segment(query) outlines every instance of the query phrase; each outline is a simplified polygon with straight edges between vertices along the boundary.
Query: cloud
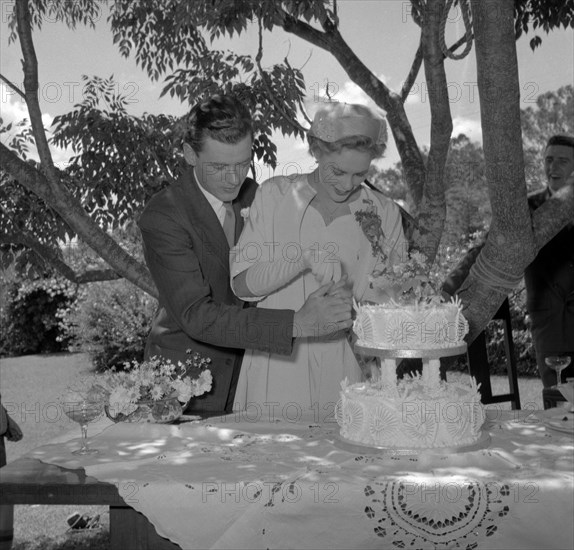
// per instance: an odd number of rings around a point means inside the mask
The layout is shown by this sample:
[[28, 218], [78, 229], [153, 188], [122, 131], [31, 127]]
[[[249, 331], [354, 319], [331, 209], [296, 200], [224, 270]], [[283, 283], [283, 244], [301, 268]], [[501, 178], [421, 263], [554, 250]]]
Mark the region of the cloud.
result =
[[[348, 80], [342, 83], [338, 83], [333, 81], [325, 82], [323, 86], [316, 85], [312, 86], [313, 92], [306, 100], [305, 105], [309, 117], [312, 118], [323, 102], [334, 101], [365, 105], [372, 109], [380, 114], [384, 115], [384, 113], [358, 85]], [[382, 82], [388, 84], [388, 79], [382, 72], [377, 78]]]
[[[24, 100], [12, 90], [3, 83], [0, 83], [0, 114], [4, 125], [11, 123], [14, 125], [11, 131], [2, 134], [1, 138], [3, 143], [8, 145], [14, 136], [24, 129], [30, 127], [28, 110]], [[60, 168], [65, 168], [70, 158], [74, 153], [71, 147], [64, 149], [50, 145], [54, 164]], [[54, 120], [54, 116], [47, 112], [42, 114], [42, 122], [47, 132], [48, 140], [51, 135], [50, 128]], [[35, 147], [31, 144], [29, 152], [29, 157], [35, 160], [39, 160]], [[22, 126], [15, 126], [25, 120], [28, 121]]]
[[9, 122], [17, 122], [25, 118], [28, 118], [28, 114], [25, 102], [13, 91], [7, 87], [4, 83], [0, 83], [0, 114], [5, 124]]
[[341, 102], [357, 104], [366, 104], [370, 102], [370, 99], [364, 91], [357, 85], [354, 82], [348, 81], [343, 84], [341, 89], [337, 91], [337, 93], [333, 95], [333, 98]]
[[410, 105], [416, 104], [420, 104], [422, 102], [420, 93], [411, 89], [406, 99], [405, 104]]
[[479, 121], [460, 117], [455, 117], [453, 120], [453, 127], [452, 136], [456, 137], [460, 134], [464, 134], [472, 141], [482, 143], [482, 129]]

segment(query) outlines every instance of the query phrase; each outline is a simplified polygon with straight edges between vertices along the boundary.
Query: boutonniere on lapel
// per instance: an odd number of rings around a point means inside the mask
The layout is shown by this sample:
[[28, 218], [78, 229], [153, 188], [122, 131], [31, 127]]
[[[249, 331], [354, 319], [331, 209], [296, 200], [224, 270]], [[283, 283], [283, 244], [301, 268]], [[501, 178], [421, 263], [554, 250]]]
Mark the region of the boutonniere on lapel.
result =
[[243, 219], [246, 220], [249, 218], [250, 211], [250, 207], [245, 207], [240, 210], [240, 214]]

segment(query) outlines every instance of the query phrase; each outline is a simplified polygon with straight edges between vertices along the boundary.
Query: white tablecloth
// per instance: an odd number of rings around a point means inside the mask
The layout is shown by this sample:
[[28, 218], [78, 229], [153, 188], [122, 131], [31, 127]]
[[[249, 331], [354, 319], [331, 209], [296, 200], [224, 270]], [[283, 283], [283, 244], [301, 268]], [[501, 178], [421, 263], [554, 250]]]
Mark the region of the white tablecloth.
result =
[[463, 452], [394, 453], [356, 449], [339, 440], [337, 424], [285, 419], [271, 423], [235, 415], [179, 425], [136, 424], [121, 423], [109, 426], [90, 440], [101, 454], [78, 458], [69, 452], [80, 445], [78, 440], [40, 447], [29, 455], [51, 464], [74, 468], [83, 467], [90, 476], [116, 484], [127, 504], [146, 515], [160, 534], [185, 548], [454, 548], [475, 549], [532, 548], [573, 548], [574, 539], [574, 445], [571, 433], [549, 430], [546, 423], [550, 414], [568, 419], [563, 426], [572, 426], [572, 415], [563, 410], [529, 413], [519, 411], [491, 412], [487, 435], [474, 450]]

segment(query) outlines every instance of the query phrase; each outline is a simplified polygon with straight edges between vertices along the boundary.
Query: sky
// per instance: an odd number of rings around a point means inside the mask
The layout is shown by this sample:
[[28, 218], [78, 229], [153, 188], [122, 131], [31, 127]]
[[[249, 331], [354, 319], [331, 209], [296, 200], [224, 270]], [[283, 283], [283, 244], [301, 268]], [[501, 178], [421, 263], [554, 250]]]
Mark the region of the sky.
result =
[[[151, 81], [133, 58], [121, 58], [106, 24], [106, 17], [103, 13], [94, 30], [83, 26], [71, 31], [62, 23], [47, 19], [43, 23], [42, 30], [33, 32], [39, 67], [40, 101], [45, 125], [49, 126], [54, 117], [69, 111], [82, 100], [83, 75], [114, 76], [119, 89], [130, 98], [129, 112], [135, 115], [144, 113], [183, 115], [190, 107], [168, 97], [159, 98], [164, 83]], [[410, 17], [410, 2], [401, 0], [339, 0], [340, 31], [360, 59], [393, 91], [398, 92], [410, 68], [418, 43], [420, 30]], [[290, 64], [302, 70], [306, 80], [307, 96], [306, 108], [311, 115], [325, 95], [327, 83], [334, 99], [374, 106], [367, 96], [348, 77], [331, 54], [279, 29], [263, 37], [264, 51], [262, 66], [267, 67], [288, 57]], [[540, 35], [544, 43], [533, 52], [528, 45], [533, 31], [517, 41], [521, 98], [520, 108], [534, 106], [537, 95], [574, 83], [574, 32], [570, 29]], [[446, 60], [446, 67], [449, 96], [454, 127], [453, 136], [464, 133], [473, 140], [481, 142], [480, 113], [474, 47], [464, 60]], [[430, 109], [424, 73], [421, 69], [406, 103], [406, 111], [419, 146], [428, 146], [430, 138]], [[0, 0], [0, 73], [22, 88], [21, 52], [19, 42], [8, 44], [8, 19], [14, 8], [14, 0]], [[274, 138], [278, 149], [278, 171], [296, 164], [304, 170], [311, 169], [314, 164], [303, 142], [275, 134]], [[0, 113], [5, 123], [28, 117], [22, 100], [2, 83], [0, 87]], [[257, 51], [257, 30], [255, 26], [241, 36], [217, 41], [217, 47], [255, 55]], [[461, 14], [456, 7], [449, 14], [446, 30], [446, 44], [454, 43], [464, 32]], [[391, 137], [385, 157], [377, 163], [382, 167], [390, 167], [400, 159]], [[55, 162], [64, 163], [69, 151], [54, 151]], [[261, 167], [263, 179], [272, 175], [270, 168]]]

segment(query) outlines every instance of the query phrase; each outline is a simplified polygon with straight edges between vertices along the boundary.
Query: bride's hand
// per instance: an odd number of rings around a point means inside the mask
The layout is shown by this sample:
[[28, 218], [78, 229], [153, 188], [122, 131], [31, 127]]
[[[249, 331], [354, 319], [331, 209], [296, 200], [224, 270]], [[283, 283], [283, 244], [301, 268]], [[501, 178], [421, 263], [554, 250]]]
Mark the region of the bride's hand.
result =
[[351, 287], [348, 283], [348, 278], [346, 274], [345, 274], [337, 281], [329, 291], [328, 295], [338, 297], [346, 301], [352, 302], [352, 291]]
[[331, 252], [324, 250], [319, 250], [316, 248], [309, 248], [304, 250], [302, 255], [305, 268], [310, 269], [318, 282], [323, 285], [331, 281], [338, 281], [341, 277], [341, 266], [340, 259]]

